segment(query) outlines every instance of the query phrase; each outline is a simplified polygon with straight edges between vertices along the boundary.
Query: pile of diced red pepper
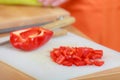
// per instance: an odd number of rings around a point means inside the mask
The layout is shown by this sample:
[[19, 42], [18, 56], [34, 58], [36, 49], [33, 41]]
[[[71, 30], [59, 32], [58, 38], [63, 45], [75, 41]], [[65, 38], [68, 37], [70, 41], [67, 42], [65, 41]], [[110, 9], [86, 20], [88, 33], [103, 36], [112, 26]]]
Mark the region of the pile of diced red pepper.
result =
[[55, 62], [61, 65], [68, 66], [73, 66], [71, 65], [80, 66], [93, 65], [98, 66], [102, 66], [104, 63], [105, 62], [101, 60], [101, 59], [103, 55], [103, 50], [94, 50], [93, 48], [85, 47], [74, 47], [62, 46], [58, 47], [60, 48], [55, 48], [50, 52], [50, 56], [54, 62]]

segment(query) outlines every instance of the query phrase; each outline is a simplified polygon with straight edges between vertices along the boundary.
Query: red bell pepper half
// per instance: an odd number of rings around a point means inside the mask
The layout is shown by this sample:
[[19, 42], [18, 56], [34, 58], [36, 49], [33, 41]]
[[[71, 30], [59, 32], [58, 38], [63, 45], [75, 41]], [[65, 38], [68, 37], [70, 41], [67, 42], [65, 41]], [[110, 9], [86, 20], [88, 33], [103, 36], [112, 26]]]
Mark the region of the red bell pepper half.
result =
[[10, 33], [10, 43], [16, 48], [21, 49], [26, 51], [30, 51], [38, 48], [39, 47], [40, 47], [45, 44], [45, 43], [49, 41], [53, 34], [53, 32], [47, 29], [46, 29], [39, 27], [31, 27], [33, 28], [29, 28], [16, 31]]

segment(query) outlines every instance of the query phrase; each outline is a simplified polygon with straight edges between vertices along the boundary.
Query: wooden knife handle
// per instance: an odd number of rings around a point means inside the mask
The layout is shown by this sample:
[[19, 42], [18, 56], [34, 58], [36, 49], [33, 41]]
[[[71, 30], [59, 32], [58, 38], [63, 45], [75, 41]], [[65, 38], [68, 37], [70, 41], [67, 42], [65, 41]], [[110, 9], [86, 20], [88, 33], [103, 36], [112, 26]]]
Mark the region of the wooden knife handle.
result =
[[51, 30], [58, 28], [64, 27], [72, 24], [75, 22], [75, 18], [73, 17], [65, 17], [61, 20], [58, 20], [48, 24], [44, 25], [43, 28], [49, 29], [53, 29]]
[[53, 30], [54, 34], [53, 37], [57, 37], [66, 35], [68, 31], [64, 29], [60, 29], [56, 30]]

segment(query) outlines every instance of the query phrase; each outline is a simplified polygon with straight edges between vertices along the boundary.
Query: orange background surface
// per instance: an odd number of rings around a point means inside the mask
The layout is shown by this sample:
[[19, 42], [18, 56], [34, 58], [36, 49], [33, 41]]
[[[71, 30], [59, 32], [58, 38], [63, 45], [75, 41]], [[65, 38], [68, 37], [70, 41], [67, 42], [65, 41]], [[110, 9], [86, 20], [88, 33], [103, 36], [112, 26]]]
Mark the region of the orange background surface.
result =
[[71, 12], [71, 15], [75, 17], [76, 19], [76, 23], [73, 25], [88, 36], [96, 42], [108, 47], [115, 50], [120, 51], [120, 0], [71, 0], [62, 5], [60, 6], [67, 10]]

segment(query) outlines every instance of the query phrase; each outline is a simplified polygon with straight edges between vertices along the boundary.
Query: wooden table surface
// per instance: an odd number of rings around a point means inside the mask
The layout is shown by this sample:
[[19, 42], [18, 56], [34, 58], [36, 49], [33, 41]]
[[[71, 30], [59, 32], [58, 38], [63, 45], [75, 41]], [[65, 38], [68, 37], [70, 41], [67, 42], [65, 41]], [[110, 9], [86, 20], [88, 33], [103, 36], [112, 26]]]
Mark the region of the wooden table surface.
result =
[[[5, 63], [0, 61], [0, 80], [35, 80], [34, 78], [16, 69]], [[72, 80], [94, 80], [92, 79], [101, 80], [118, 80], [120, 79], [120, 75], [119, 77], [120, 73], [117, 71], [120, 71], [120, 70], [119, 66], [118, 68], [112, 69], [105, 71], [104, 71], [97, 73], [81, 77], [79, 77]], [[68, 27], [63, 28], [67, 30], [68, 30], [68, 31], [80, 36], [81, 36], [87, 39], [91, 40], [91, 39], [81, 32], [77, 30], [77, 29], [72, 26], [68, 26]], [[24, 13], [24, 17], [20, 18], [17, 18], [17, 20], [22, 19], [19, 21], [24, 20], [22, 21], [30, 19], [30, 16], [33, 16], [32, 17], [37, 14], [34, 13], [36, 12], [31, 12], [34, 14], [30, 15], [30, 14], [28, 13], [22, 12]], [[53, 14], [56, 14], [57, 17], [59, 15], [60, 17], [61, 13], [60, 15], [59, 11], [63, 11], [64, 13], [64, 10], [58, 9], [48, 9], [49, 13], [50, 11], [52, 12], [51, 15], [48, 16], [48, 14], [46, 17], [52, 16], [53, 17], [52, 13]], [[44, 12], [45, 11], [46, 15], [48, 13], [47, 10], [42, 9], [42, 8], [39, 9], [38, 7], [36, 8], [31, 7], [31, 9], [27, 7], [28, 10], [35, 9], [38, 14], [41, 12], [39, 11], [43, 11], [43, 13], [40, 14], [43, 16]], [[2, 17], [0, 20], [3, 21], [1, 19], [4, 19], [3, 22], [4, 20], [4, 24], [0, 24], [1, 25], [5, 25], [7, 27], [11, 27], [5, 24], [5, 20], [7, 16], [10, 17], [10, 15], [6, 14], [8, 15], [4, 17], [2, 15]], [[3, 4], [0, 8], [0, 9], [5, 7], [7, 11], [4, 12], [10, 12], [10, 10], [8, 6], [3, 6]], [[18, 11], [18, 12], [17, 13], [19, 13], [19, 9], [17, 10], [17, 7], [14, 7], [10, 6], [10, 7], [12, 10], [13, 12], [13, 9]], [[14, 16], [13, 18], [12, 11], [11, 16], [12, 15], [11, 19], [8, 19], [7, 22], [8, 22], [12, 19], [13, 21], [16, 20]], [[22, 7], [23, 8], [18, 7], [22, 10], [24, 10], [24, 11], [26, 10]], [[3, 34], [1, 35], [0, 36], [0, 37], [7, 36]], [[69, 15], [69, 14], [65, 12], [65, 14], [61, 14], [64, 15]], [[0, 26], [0, 30], [2, 28], [4, 28], [4, 26]], [[16, 24], [14, 23], [11, 24], [16, 26]], [[101, 76], [95, 76], [95, 74], [99, 75]], [[37, 15], [40, 19], [41, 16], [39, 16]], [[5, 13], [0, 13], [3, 15]], [[26, 15], [27, 13], [28, 15], [29, 14], [29, 16], [27, 15], [27, 18]], [[101, 75], [103, 74], [108, 74], [106, 75]], [[23, 24], [22, 22], [23, 25], [27, 23], [25, 23]], [[2, 9], [3, 11], [5, 10], [3, 9]], [[16, 15], [15, 15], [15, 16], [19, 17]], [[36, 21], [38, 19], [37, 17]], [[22, 13], [21, 11], [21, 13], [20, 16]]]

